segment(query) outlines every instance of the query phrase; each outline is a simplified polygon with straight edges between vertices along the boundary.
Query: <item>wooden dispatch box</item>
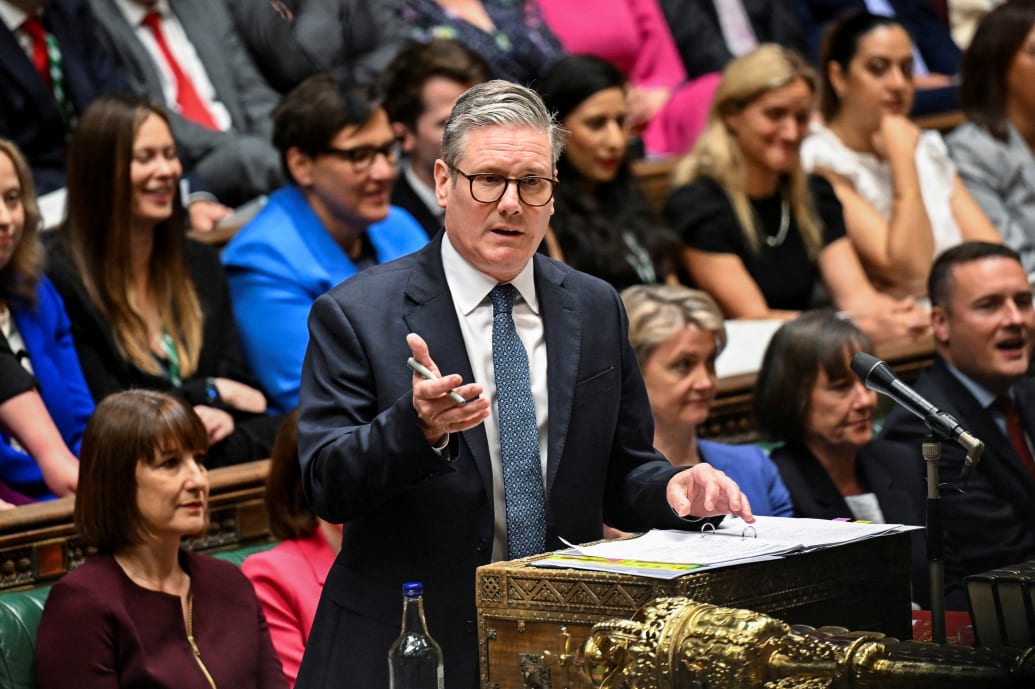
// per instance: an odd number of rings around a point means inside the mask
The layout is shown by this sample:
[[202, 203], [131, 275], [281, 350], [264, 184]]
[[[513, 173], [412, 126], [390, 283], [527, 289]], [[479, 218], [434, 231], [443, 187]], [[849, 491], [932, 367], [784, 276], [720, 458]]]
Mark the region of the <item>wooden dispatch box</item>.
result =
[[[664, 596], [686, 596], [698, 601], [762, 612], [789, 623], [878, 631], [902, 639], [911, 639], [910, 534], [893, 534], [764, 562], [757, 562], [684, 575], [671, 581], [629, 575], [530, 566], [537, 556], [478, 567], [476, 588], [482, 689], [518, 689], [529, 687], [560, 689], [565, 686], [555, 659], [566, 652], [573, 653], [595, 623], [614, 618], [629, 618], [649, 600]], [[567, 645], [562, 628], [571, 636]]]

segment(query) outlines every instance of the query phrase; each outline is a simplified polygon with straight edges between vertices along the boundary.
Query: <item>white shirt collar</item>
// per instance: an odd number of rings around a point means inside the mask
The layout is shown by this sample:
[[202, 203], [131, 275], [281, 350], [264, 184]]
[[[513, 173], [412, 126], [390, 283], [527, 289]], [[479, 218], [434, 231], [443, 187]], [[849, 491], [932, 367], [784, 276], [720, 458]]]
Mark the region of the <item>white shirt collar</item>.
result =
[[114, 0], [115, 4], [130, 25], [136, 27], [140, 25], [146, 15], [150, 12], [156, 12], [160, 14], [163, 19], [170, 16], [171, 12], [167, 0], [158, 0], [153, 6], [147, 7], [131, 0]]
[[4, 0], [0, 0], [0, 20], [13, 34], [29, 16], [26, 12], [19, 8]]
[[439, 204], [433, 187], [429, 187], [424, 181], [420, 179], [408, 163], [403, 166], [403, 174], [414, 192], [424, 205], [428, 207], [429, 211], [441, 220], [444, 215], [444, 209]]
[[[498, 284], [497, 280], [476, 269], [460, 255], [452, 244], [447, 231], [443, 238], [441, 246], [441, 256], [447, 282], [455, 304], [464, 315], [469, 314], [484, 301], [489, 292]], [[532, 312], [539, 315], [539, 306], [534, 281], [534, 263], [531, 257], [523, 269], [510, 283], [517, 289]]]

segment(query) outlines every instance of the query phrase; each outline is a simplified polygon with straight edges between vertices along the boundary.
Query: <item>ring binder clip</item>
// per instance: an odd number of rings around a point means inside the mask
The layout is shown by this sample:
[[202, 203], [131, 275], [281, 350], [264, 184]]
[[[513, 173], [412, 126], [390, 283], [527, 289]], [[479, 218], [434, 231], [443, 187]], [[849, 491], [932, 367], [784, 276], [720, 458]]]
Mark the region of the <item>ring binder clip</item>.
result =
[[701, 536], [702, 538], [707, 535], [716, 533], [716, 529], [715, 524], [711, 522], [707, 522], [702, 526], [701, 531]]
[[750, 531], [751, 535], [749, 536], [752, 538], [757, 539], [757, 532], [756, 528], [752, 525], [747, 525], [742, 531], [741, 536], [742, 540], [748, 538], [748, 532]]

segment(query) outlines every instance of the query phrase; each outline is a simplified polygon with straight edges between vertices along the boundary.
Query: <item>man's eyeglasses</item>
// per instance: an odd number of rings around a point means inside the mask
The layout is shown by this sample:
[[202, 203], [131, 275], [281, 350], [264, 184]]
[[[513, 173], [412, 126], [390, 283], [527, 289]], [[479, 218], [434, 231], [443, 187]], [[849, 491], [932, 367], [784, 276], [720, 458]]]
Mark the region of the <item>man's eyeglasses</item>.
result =
[[378, 155], [383, 155], [388, 163], [394, 165], [398, 163], [400, 156], [400, 150], [399, 141], [393, 140], [381, 146], [361, 146], [347, 149], [328, 146], [321, 153], [332, 156], [349, 162], [356, 172], [363, 172], [371, 166]]
[[537, 176], [529, 176], [518, 178], [507, 178], [501, 175], [493, 173], [484, 173], [468, 174], [454, 166], [450, 167], [469, 181], [471, 196], [480, 203], [495, 203], [503, 197], [510, 183], [516, 183], [519, 199], [528, 206], [538, 207], [546, 205], [553, 197], [557, 181], [550, 178]]

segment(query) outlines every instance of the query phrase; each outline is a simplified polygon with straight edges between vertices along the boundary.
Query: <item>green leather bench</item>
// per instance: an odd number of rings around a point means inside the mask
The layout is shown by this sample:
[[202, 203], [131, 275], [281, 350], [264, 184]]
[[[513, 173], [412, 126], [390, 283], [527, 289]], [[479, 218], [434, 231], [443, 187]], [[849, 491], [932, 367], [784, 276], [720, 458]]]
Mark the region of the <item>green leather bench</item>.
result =
[[[47, 585], [19, 591], [0, 593], [0, 689], [37, 689], [37, 684], [34, 663], [34, 647], [43, 607], [51, 587]], [[214, 556], [241, 565], [247, 556], [272, 547], [274, 543], [266, 542], [261, 544], [210, 553]]]

